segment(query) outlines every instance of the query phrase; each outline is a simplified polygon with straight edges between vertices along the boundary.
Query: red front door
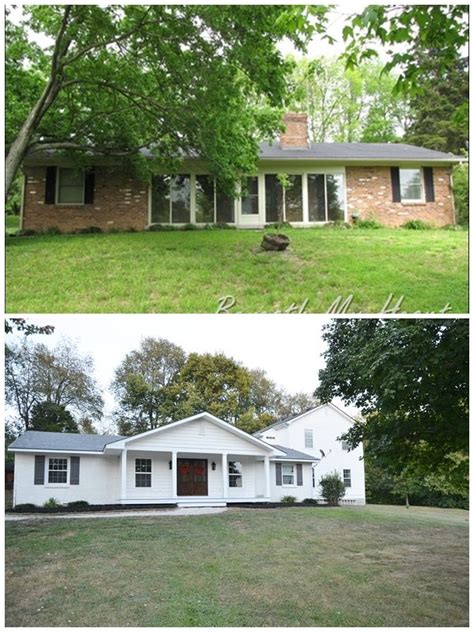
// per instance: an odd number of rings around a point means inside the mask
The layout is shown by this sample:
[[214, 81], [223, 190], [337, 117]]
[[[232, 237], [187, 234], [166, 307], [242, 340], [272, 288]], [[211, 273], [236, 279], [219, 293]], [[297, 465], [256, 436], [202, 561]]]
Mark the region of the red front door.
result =
[[177, 494], [180, 496], [208, 496], [208, 463], [206, 459], [177, 459]]

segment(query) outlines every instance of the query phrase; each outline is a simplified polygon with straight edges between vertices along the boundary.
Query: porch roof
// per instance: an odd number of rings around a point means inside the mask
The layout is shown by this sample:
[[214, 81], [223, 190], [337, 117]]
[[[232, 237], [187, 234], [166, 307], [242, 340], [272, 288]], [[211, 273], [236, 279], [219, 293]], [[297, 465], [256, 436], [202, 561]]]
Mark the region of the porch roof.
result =
[[56, 451], [93, 452], [102, 453], [106, 445], [125, 438], [118, 435], [102, 435], [37, 431], [27, 431], [15, 439], [9, 447], [9, 450], [33, 450]]
[[296, 450], [278, 445], [274, 445], [274, 447], [281, 451], [285, 453], [285, 456], [280, 456], [274, 457], [270, 460], [281, 460], [304, 461], [318, 462], [321, 460], [318, 458]]

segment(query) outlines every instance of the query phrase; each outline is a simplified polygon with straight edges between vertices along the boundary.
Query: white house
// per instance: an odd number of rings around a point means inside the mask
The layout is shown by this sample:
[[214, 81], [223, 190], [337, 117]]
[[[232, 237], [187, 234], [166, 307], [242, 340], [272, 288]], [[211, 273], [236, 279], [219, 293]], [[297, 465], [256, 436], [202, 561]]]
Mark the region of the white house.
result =
[[[238, 502], [276, 502], [288, 494], [302, 500], [318, 496], [313, 469], [324, 462], [317, 450], [302, 451], [297, 448], [299, 423], [294, 423], [295, 437], [288, 440], [285, 447], [276, 441], [253, 436], [207, 413], [202, 413], [132, 437], [58, 433], [27, 431], [12, 443], [9, 450], [15, 453], [14, 505], [29, 503], [41, 505], [52, 496], [62, 503], [84, 500], [92, 504], [176, 504], [180, 506], [223, 505]], [[363, 501], [363, 464], [353, 473], [362, 478], [357, 480], [358, 502]], [[326, 406], [332, 424], [333, 409]], [[343, 464], [348, 454], [341, 452]], [[315, 437], [314, 447], [320, 445]]]
[[343, 479], [346, 486], [346, 493], [341, 503], [360, 504], [365, 504], [365, 477], [362, 444], [350, 451], [345, 442], [338, 439], [341, 435], [345, 434], [354, 420], [340, 408], [331, 403], [321, 405], [298, 416], [274, 424], [253, 435], [274, 446], [287, 446], [291, 449], [301, 450], [319, 460], [313, 466], [314, 483], [313, 498], [320, 498], [318, 483], [321, 477], [330, 472], [337, 471]]

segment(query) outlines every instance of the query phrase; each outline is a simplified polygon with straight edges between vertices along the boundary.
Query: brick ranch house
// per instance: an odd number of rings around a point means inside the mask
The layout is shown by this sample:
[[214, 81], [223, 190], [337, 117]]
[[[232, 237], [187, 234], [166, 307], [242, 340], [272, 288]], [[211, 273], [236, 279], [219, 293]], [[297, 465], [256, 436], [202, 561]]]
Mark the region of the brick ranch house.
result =
[[[133, 178], [131, 174], [98, 160], [95, 168], [86, 172], [53, 154], [31, 155], [24, 162], [25, 179], [22, 208], [22, 228], [40, 231], [55, 227], [66, 233], [93, 226], [108, 230], [143, 230], [154, 224], [186, 224], [229, 223], [241, 228], [256, 228], [282, 219], [296, 226], [310, 226], [335, 221], [351, 222], [361, 218], [373, 218], [388, 226], [398, 226], [411, 219], [420, 219], [437, 226], [452, 224], [455, 220], [451, 178], [452, 165], [463, 161], [462, 157], [405, 144], [391, 143], [309, 143], [306, 114], [290, 113], [284, 117], [286, 128], [278, 143], [261, 143], [257, 174], [248, 178], [246, 194], [238, 199], [231, 198], [217, 188], [203, 161], [195, 158], [183, 160], [179, 173], [162, 173], [154, 175], [148, 184]], [[284, 189], [277, 174], [286, 174], [289, 185]]]

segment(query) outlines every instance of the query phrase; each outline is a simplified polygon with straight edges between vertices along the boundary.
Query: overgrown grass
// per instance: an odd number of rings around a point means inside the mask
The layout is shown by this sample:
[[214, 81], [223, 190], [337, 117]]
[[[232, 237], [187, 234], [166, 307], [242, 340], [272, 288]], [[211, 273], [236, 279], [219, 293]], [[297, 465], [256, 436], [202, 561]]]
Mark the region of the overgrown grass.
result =
[[15, 215], [5, 214], [5, 231], [7, 235], [14, 234], [19, 230], [20, 226], [20, 219], [19, 215]]
[[228, 295], [235, 297], [234, 312], [264, 312], [285, 311], [293, 305], [299, 310], [307, 299], [306, 312], [326, 312], [337, 297], [354, 296], [348, 312], [380, 312], [390, 293], [394, 296], [390, 308], [404, 295], [401, 311], [440, 312], [449, 302], [453, 312], [467, 312], [467, 231], [415, 231], [388, 229], [372, 230], [284, 229], [291, 238], [291, 248], [283, 253], [269, 253], [260, 251], [261, 231], [207, 231], [17, 237], [7, 239], [7, 311], [11, 313], [102, 312], [179, 313], [216, 312], [219, 298]]
[[204, 516], [74, 520], [53, 519], [6, 525], [6, 626], [417, 626], [468, 626], [468, 513], [460, 510], [370, 506], [363, 507], [230, 510], [224, 514]]

